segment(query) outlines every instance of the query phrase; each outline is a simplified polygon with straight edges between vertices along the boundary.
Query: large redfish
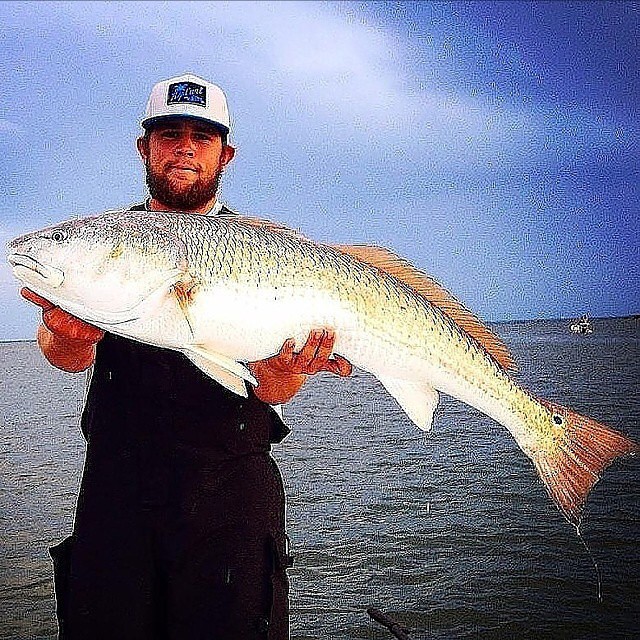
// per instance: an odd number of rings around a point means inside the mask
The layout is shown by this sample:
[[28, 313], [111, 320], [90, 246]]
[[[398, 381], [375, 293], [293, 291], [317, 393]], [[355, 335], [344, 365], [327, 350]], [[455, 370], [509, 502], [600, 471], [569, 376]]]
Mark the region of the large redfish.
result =
[[336, 336], [334, 351], [376, 376], [416, 425], [425, 431], [430, 427], [440, 391], [449, 394], [482, 411], [506, 427], [535, 466], [553, 500], [570, 522], [577, 524], [587, 495], [605, 467], [619, 455], [635, 453], [639, 447], [616, 431], [561, 406], [535, 397], [509, 377], [512, 360], [503, 344], [439, 284], [387, 250], [368, 247], [335, 247], [317, 244], [286, 228], [239, 216], [212, 216], [151, 212], [110, 212], [97, 217], [75, 220], [17, 238], [8, 245], [14, 274], [32, 290], [82, 319], [108, 331], [181, 352], [215, 380], [239, 394], [246, 395], [246, 381], [256, 383], [244, 363], [273, 356], [289, 336], [301, 344], [312, 328], [332, 328]]

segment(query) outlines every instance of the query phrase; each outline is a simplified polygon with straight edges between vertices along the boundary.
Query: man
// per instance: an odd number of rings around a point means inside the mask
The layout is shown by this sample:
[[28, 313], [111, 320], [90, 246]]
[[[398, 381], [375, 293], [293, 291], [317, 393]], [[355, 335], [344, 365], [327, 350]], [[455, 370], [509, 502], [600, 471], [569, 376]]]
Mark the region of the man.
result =
[[[87, 324], [25, 289], [22, 295], [43, 308], [43, 322], [36, 337], [43, 354], [55, 366], [72, 373], [94, 366], [81, 424], [88, 445], [73, 535], [52, 549], [60, 638], [64, 640], [198, 640], [286, 639], [288, 635], [288, 588], [286, 569], [289, 563], [284, 518], [284, 493], [278, 469], [269, 454], [272, 443], [280, 442], [289, 432], [271, 405], [282, 405], [295, 395], [308, 375], [325, 370], [345, 377], [352, 371], [349, 362], [331, 354], [334, 338], [329, 330], [314, 330], [298, 353], [289, 339], [278, 355], [248, 365], [259, 383], [246, 400], [228, 391], [204, 375], [181, 354], [115, 336]], [[220, 88], [192, 74], [160, 82], [152, 89], [137, 146], [145, 167], [150, 199], [132, 209], [232, 215], [217, 199], [220, 177], [236, 151], [228, 142], [229, 120], [226, 99]]]

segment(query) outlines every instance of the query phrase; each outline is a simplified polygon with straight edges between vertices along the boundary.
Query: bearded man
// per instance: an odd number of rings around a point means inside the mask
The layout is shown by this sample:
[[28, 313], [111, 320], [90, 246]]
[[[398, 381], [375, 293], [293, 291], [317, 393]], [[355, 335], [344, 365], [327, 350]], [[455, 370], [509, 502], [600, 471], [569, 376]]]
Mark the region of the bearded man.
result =
[[[334, 338], [330, 330], [314, 330], [298, 353], [289, 339], [277, 356], [248, 365], [259, 384], [246, 399], [235, 395], [206, 376], [180, 353], [143, 344], [96, 329], [25, 289], [22, 295], [43, 308], [43, 323], [38, 330], [38, 343], [46, 358], [56, 367], [75, 373], [94, 365], [81, 421], [87, 452], [72, 535], [52, 549], [60, 640], [221, 640], [286, 639], [288, 635], [288, 580], [285, 572], [290, 563], [285, 526], [285, 502], [281, 476], [270, 453], [272, 444], [281, 442], [289, 431], [274, 406], [290, 401], [309, 375], [323, 370], [344, 376], [352, 372], [349, 362], [331, 354]], [[149, 99], [137, 147], [145, 166], [150, 198], [131, 210], [167, 211], [206, 215], [235, 215], [216, 198], [221, 175], [236, 153], [228, 141], [229, 121], [226, 97], [220, 88], [192, 74], [157, 83]]]

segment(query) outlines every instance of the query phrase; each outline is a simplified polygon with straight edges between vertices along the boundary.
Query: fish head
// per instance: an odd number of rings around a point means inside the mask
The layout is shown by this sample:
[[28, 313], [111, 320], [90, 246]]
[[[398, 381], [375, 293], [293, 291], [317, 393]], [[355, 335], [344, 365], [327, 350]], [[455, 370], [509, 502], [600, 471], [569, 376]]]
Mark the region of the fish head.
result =
[[146, 217], [144, 223], [131, 212], [119, 211], [65, 222], [18, 237], [8, 243], [8, 260], [17, 279], [38, 294], [84, 319], [93, 319], [104, 313], [122, 313], [136, 306], [165, 282], [170, 286], [178, 278], [177, 274], [185, 271], [185, 252], [183, 244], [159, 225], [151, 224]]

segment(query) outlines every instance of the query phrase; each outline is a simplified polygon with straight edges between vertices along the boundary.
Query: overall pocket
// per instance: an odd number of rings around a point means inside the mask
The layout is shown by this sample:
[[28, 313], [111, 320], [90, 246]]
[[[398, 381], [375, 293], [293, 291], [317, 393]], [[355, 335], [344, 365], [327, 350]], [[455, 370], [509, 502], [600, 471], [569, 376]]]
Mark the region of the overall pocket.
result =
[[289, 538], [283, 531], [275, 535], [270, 535], [269, 540], [271, 560], [271, 607], [267, 638], [271, 640], [288, 640], [289, 636], [289, 583], [287, 573], [287, 569], [293, 565], [293, 559], [289, 547]]
[[68, 597], [71, 557], [73, 547], [75, 540], [74, 536], [69, 536], [60, 543], [50, 548], [49, 552], [53, 562], [54, 585], [54, 589], [56, 601], [56, 614], [58, 621], [59, 632], [58, 639], [63, 640], [66, 638], [68, 615]]

